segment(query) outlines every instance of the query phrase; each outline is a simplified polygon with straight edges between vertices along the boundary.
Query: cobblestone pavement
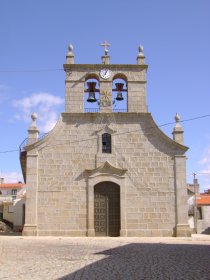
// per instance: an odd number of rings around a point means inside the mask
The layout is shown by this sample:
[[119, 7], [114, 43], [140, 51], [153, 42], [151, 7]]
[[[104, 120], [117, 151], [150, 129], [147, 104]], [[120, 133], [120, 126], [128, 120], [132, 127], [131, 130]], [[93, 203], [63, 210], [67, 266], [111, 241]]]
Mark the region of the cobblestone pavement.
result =
[[173, 280], [210, 279], [210, 237], [206, 241], [192, 238], [86, 238], [42, 237], [0, 236], [0, 279], [19, 279], [29, 280], [42, 279], [46, 280], [51, 279], [68, 280], [66, 279], [109, 280], [115, 279], [118, 280], [151, 280], [155, 279], [166, 280]]

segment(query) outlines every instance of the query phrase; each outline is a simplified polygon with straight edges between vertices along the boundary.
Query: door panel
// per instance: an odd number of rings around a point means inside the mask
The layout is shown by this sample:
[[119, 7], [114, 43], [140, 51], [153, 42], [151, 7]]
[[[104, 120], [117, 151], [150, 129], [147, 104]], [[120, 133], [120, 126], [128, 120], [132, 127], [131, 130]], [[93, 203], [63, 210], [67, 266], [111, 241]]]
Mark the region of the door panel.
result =
[[94, 213], [95, 227], [95, 231], [97, 236], [105, 236], [107, 233], [107, 228], [106, 223], [107, 225], [106, 208], [106, 196], [102, 194], [98, 193], [95, 193], [94, 202]]
[[96, 185], [94, 189], [94, 220], [95, 232], [96, 236], [119, 236], [120, 230], [120, 188], [117, 184], [110, 182], [103, 182]]

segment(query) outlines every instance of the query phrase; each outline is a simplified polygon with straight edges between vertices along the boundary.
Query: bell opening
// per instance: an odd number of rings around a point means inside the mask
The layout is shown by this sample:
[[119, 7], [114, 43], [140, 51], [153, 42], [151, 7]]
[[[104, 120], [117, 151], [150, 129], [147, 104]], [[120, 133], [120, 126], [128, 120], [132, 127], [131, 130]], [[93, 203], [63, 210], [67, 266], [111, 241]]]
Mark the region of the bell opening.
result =
[[115, 83], [116, 89], [117, 93], [118, 91], [116, 98], [117, 101], [121, 101], [124, 100], [122, 93], [124, 85], [123, 83]]
[[115, 75], [117, 76], [114, 76], [112, 84], [113, 85], [112, 92], [113, 99], [112, 106], [112, 111], [115, 112], [127, 112], [128, 110], [128, 104], [127, 83], [127, 78], [120, 75]]

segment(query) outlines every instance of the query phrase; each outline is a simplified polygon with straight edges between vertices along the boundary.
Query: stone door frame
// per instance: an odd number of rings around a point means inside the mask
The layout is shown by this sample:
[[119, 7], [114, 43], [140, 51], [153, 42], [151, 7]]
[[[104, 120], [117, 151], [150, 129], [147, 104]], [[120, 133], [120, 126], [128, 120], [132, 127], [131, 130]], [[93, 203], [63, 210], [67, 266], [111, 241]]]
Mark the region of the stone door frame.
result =
[[90, 170], [86, 170], [87, 178], [86, 177], [87, 191], [87, 236], [92, 237], [96, 236], [95, 235], [94, 220], [94, 186], [102, 182], [112, 182], [120, 186], [120, 236], [127, 236], [126, 221], [126, 177], [123, 175], [125, 174], [127, 170], [125, 169], [117, 168], [112, 166], [109, 162], [105, 162], [104, 165], [98, 168]]
[[120, 236], [126, 236], [126, 232], [125, 213], [125, 178], [116, 178], [113, 176], [108, 175], [110, 176], [98, 176], [94, 178], [88, 178], [88, 183], [87, 187], [88, 193], [88, 197], [87, 201], [88, 207], [88, 221], [87, 226], [88, 224], [87, 236], [95, 236], [94, 219], [94, 186], [98, 184], [106, 181], [107, 182], [116, 183], [120, 188]]
[[[96, 231], [95, 233], [96, 236], [110, 236], [115, 237], [119, 236], [120, 232], [120, 224], [121, 226], [120, 219], [120, 186], [110, 181], [106, 181], [98, 184], [94, 186], [94, 226], [95, 230], [95, 232], [97, 227], [98, 229], [98, 233]], [[98, 221], [99, 225], [96, 225], [96, 221]], [[96, 210], [100, 210], [97, 212], [95, 212]], [[97, 220], [96, 216], [98, 216]], [[114, 216], [114, 220], [113, 222], [113, 218]], [[103, 229], [103, 231], [100, 230]]]

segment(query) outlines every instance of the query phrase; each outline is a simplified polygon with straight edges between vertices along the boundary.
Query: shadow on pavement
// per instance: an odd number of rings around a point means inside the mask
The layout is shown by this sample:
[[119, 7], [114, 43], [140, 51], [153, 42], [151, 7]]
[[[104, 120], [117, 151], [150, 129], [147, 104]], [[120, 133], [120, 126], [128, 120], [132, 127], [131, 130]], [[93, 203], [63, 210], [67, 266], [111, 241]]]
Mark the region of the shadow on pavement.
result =
[[76, 271], [58, 279], [63, 280], [71, 279], [106, 280], [120, 279], [121, 280], [158, 280], [156, 279], [165, 280], [194, 280], [192, 279], [206, 280], [210, 279], [210, 245], [172, 244], [156, 243], [158, 244], [144, 244], [135, 243], [103, 251], [94, 255], [101, 255], [105, 257]]

